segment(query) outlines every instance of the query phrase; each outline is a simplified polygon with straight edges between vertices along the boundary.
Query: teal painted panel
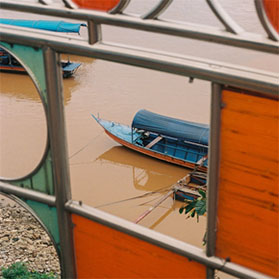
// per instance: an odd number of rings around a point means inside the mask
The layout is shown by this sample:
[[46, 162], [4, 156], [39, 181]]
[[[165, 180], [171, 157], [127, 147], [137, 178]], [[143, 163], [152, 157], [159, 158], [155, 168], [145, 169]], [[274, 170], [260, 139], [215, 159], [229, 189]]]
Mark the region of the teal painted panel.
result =
[[44, 63], [43, 54], [42, 49], [36, 48], [36, 49], [31, 47], [15, 44], [10, 44], [2, 42], [0, 44], [1, 45], [14, 55], [18, 61], [23, 65], [33, 80], [40, 93], [41, 96], [44, 101], [45, 105], [47, 103], [46, 92], [46, 87]]
[[[47, 107], [45, 72], [44, 64], [43, 53], [42, 49], [34, 48], [26, 46], [15, 44], [9, 44], [4, 42], [0, 42], [0, 45], [10, 52], [25, 68], [28, 72], [41, 96], [44, 107]], [[46, 155], [45, 160], [37, 170], [26, 177], [22, 179], [14, 181], [9, 181], [13, 184], [25, 188], [34, 190], [45, 193], [50, 195], [54, 195], [53, 173], [52, 166], [52, 159], [51, 152], [48, 145], [47, 157]]]
[[52, 237], [58, 249], [60, 250], [60, 242], [58, 224], [57, 215], [57, 211], [55, 207], [51, 207], [42, 203], [34, 201], [28, 200], [24, 200], [25, 203], [35, 212], [37, 216], [42, 222], [45, 226]]
[[[44, 62], [42, 49], [34, 48], [17, 44], [11, 44], [0, 42], [0, 45], [10, 52], [26, 69], [33, 81], [41, 96], [44, 107], [47, 108], [47, 102], [45, 74]], [[41, 164], [37, 169], [25, 178], [13, 181], [9, 183], [19, 186], [23, 188], [30, 189], [45, 193], [50, 195], [54, 195], [53, 171], [51, 151], [48, 144], [48, 150], [43, 162]], [[60, 242], [58, 225], [57, 212], [56, 208], [39, 202], [28, 200], [23, 200], [35, 213], [45, 226], [52, 237], [58, 249], [60, 250]]]
[[52, 163], [50, 153], [50, 149], [49, 151], [42, 166], [32, 178], [32, 181], [33, 189], [38, 191], [43, 192], [49, 195], [54, 195], [54, 187], [53, 180], [52, 167]]
[[51, 160], [50, 149], [42, 165], [36, 171], [32, 173], [27, 177], [17, 181], [12, 181], [11, 183], [17, 186], [19, 186], [23, 188], [35, 190], [49, 195], [54, 195], [53, 173], [52, 172], [52, 162]]

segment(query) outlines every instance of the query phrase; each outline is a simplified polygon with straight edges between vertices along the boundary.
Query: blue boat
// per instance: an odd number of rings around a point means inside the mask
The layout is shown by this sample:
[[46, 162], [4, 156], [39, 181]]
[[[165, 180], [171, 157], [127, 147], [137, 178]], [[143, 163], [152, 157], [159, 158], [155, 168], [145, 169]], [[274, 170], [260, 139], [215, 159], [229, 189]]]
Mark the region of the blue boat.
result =
[[[55, 32], [72, 33], [77, 33], [79, 34], [81, 26], [86, 26], [86, 24], [80, 23], [72, 23], [61, 21], [36, 20], [20, 20], [8, 19], [0, 18], [0, 24], [4, 24], [28, 28], [37, 29]], [[25, 69], [16, 58], [2, 48], [0, 48], [0, 70], [6, 72], [18, 73], [22, 73], [26, 74], [27, 73]], [[81, 64], [69, 61], [63, 61], [62, 59], [61, 64], [64, 79], [70, 77], [77, 71]]]
[[198, 171], [205, 172], [207, 171], [208, 159], [207, 160], [208, 150], [209, 126], [205, 124], [196, 123], [173, 118], [165, 116], [145, 110], [141, 110], [136, 113], [130, 127], [125, 125], [108, 120], [102, 119], [93, 115], [93, 117], [103, 128], [107, 134], [109, 136], [117, 142], [124, 146], [149, 156]]
[[73, 23], [62, 21], [39, 20], [32, 20], [12, 19], [0, 18], [0, 24], [4, 24], [22, 27], [36, 29], [51, 31], [55, 32], [72, 33], [79, 33], [80, 31], [81, 26], [86, 26], [86, 24], [82, 23]]

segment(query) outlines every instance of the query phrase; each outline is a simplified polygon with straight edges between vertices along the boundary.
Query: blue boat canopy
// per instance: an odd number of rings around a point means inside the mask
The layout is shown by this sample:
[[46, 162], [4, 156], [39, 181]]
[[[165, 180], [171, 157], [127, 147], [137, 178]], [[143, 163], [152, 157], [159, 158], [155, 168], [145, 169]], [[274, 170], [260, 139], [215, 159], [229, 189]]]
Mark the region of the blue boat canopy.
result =
[[137, 128], [167, 136], [177, 138], [181, 140], [189, 141], [205, 145], [208, 145], [209, 133], [209, 125], [191, 122], [186, 121], [173, 118], [154, 113], [143, 109], [137, 112], [133, 120], [132, 125], [133, 128]]
[[79, 33], [81, 25], [82, 26], [86, 26], [86, 24], [80, 23], [73, 23], [61, 21], [57, 21], [39, 20], [22, 20], [8, 19], [0, 18], [0, 23], [3, 24], [12, 25], [22, 27], [38, 29], [51, 31], [58, 32], [63, 32], [68, 33], [66, 32], [73, 33]]

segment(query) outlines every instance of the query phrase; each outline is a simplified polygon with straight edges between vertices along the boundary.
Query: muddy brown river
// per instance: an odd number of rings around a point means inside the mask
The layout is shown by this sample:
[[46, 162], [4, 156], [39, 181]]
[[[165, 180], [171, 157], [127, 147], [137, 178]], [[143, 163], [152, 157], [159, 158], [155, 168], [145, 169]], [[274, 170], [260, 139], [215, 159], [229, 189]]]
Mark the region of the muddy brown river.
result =
[[[163, 195], [172, 184], [187, 174], [187, 169], [156, 160], [125, 149], [106, 136], [102, 129], [91, 116], [91, 112], [103, 118], [127, 124], [131, 123], [133, 117], [138, 110], [143, 108], [169, 116], [202, 123], [209, 123], [210, 101], [210, 82], [196, 80], [192, 83], [185, 77], [114, 63], [82, 57], [70, 56], [71, 61], [80, 61], [82, 65], [73, 77], [63, 81], [65, 110], [72, 191], [73, 200], [81, 200], [85, 203], [133, 222]], [[46, 140], [46, 128], [44, 112], [39, 96], [30, 78], [24, 75], [0, 73], [0, 143], [1, 149], [0, 176], [13, 178], [25, 175], [36, 167], [44, 151]], [[278, 62], [272, 55], [190, 40], [104, 26], [103, 31], [104, 40], [173, 52], [247, 66], [268, 71], [278, 71]], [[202, 239], [205, 231], [206, 217], [200, 218], [199, 224], [195, 219], [187, 219], [177, 212], [181, 204], [169, 198], [139, 223], [144, 226], [185, 241], [202, 248]], [[164, 15], [165, 18], [182, 21], [187, 19], [192, 22], [220, 26], [220, 24], [211, 13], [204, 1], [192, 1], [176, 0]], [[262, 28], [258, 22], [252, 0], [242, 0], [234, 1], [220, 1], [240, 25], [249, 31], [263, 33]], [[138, 15], [144, 13], [158, 1], [133, 0], [127, 11]], [[1, 11], [1, 17], [28, 18], [25, 14]], [[143, 198], [139, 196], [151, 191], [156, 192]], [[81, 36], [86, 36], [86, 30], [82, 30]], [[40, 17], [32, 15], [34, 19]]]

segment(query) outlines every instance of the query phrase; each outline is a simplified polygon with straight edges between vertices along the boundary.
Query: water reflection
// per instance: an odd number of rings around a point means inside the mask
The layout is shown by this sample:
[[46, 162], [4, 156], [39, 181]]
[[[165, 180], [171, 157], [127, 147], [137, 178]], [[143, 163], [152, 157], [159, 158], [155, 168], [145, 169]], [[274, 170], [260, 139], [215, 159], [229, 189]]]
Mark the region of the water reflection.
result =
[[32, 81], [28, 75], [24, 74], [7, 73], [1, 72], [0, 75], [0, 85], [1, 83], [0, 91], [1, 95], [4, 95], [10, 98], [14, 98], [18, 100], [27, 100], [25, 101], [31, 100], [37, 102], [41, 102], [40, 97]]
[[[0, 93], [10, 98], [15, 98], [15, 100], [23, 100], [27, 101], [29, 100], [34, 102], [41, 103], [41, 99], [37, 90], [28, 74], [22, 73], [12, 73], [0, 72]], [[72, 91], [79, 86], [81, 78], [84, 73], [86, 69], [82, 69], [82, 67], [86, 67], [86, 64], [91, 64], [95, 60], [88, 58], [76, 56], [70, 56], [62, 55], [61, 59], [65, 60], [76, 61], [83, 61], [83, 63], [74, 76], [64, 79], [63, 78], [64, 98], [64, 105], [68, 105], [72, 98]]]
[[[91, 113], [99, 113], [102, 117], [129, 124], [137, 110], [144, 108], [169, 116], [202, 123], [209, 123], [210, 99], [210, 82], [195, 80], [191, 85], [185, 77], [99, 60], [71, 55], [70, 60], [83, 63], [73, 78], [63, 81], [67, 130], [68, 147], [70, 156], [83, 149], [70, 160], [71, 186], [73, 200], [80, 200], [89, 205], [98, 207], [103, 204], [111, 204], [100, 209], [129, 220], [134, 221], [164, 193], [151, 195], [147, 198], [112, 204], [114, 202], [138, 196], [151, 191], [157, 191], [162, 188], [166, 189], [186, 174], [186, 169], [150, 158], [116, 145], [113, 141], [101, 132], [101, 128], [92, 120]], [[279, 68], [274, 55], [185, 39], [122, 28], [115, 28], [103, 25], [103, 40], [111, 42], [151, 48], [238, 64], [268, 71]], [[36, 127], [42, 127], [44, 123], [38, 116], [41, 108], [39, 96], [28, 77], [24, 76], [1, 74], [1, 88], [0, 101], [3, 108], [0, 114], [9, 108], [7, 127], [2, 128], [7, 131], [9, 143], [21, 147], [29, 132], [32, 136], [32, 152], [37, 153], [41, 149], [35, 145], [41, 140], [41, 135], [36, 133]], [[140, 224], [199, 246], [201, 245], [205, 227], [206, 218], [201, 218], [199, 224], [193, 219], [186, 219], [178, 213], [178, 203], [169, 198], [145, 219]], [[216, 25], [221, 26], [202, 0], [196, 1], [174, 1], [167, 12], [163, 14], [163, 18]], [[235, 18], [240, 25], [252, 31], [261, 28], [254, 12], [251, 0], [238, 1], [220, 0], [225, 9]], [[159, 0], [133, 0], [127, 12], [145, 14]], [[22, 14], [12, 12], [15, 18], [21, 18]], [[21, 162], [16, 168], [21, 169], [27, 164]], [[6, 17], [10, 17], [11, 11], [3, 12]], [[81, 36], [86, 37], [86, 31], [82, 29]], [[68, 55], [62, 55], [61, 59], [68, 59]], [[15, 136], [11, 131], [21, 131]], [[22, 158], [31, 158], [28, 153]], [[26, 126], [31, 128], [27, 133]], [[35, 18], [40, 15], [30, 15]], [[4, 142], [0, 137], [2, 147]], [[17, 108], [19, 102], [22, 106]]]
[[40, 161], [43, 155], [45, 148], [47, 131], [46, 127], [44, 110], [38, 93], [34, 84], [28, 75], [22, 75], [7, 73], [0, 73], [0, 120], [1, 125], [0, 141], [1, 145], [0, 152], [0, 176], [11, 178], [18, 178], [26, 175], [34, 169]]
[[[0, 72], [0, 93], [5, 96], [9, 98], [14, 98], [15, 101], [32, 101], [37, 103], [41, 103], [40, 95], [37, 90], [29, 76], [24, 74], [12, 73], [4, 73]], [[64, 81], [64, 105], [66, 105], [70, 102], [72, 97], [72, 93], [71, 89], [78, 85], [78, 80], [73, 77]]]
[[[136, 189], [143, 191], [154, 191], [154, 185], [156, 185], [159, 180], [169, 181], [173, 181], [176, 177], [170, 172], [163, 172], [161, 164], [158, 163], [156, 159], [150, 158], [156, 163], [147, 165], [145, 160], [140, 160], [141, 155], [144, 159], [148, 159], [145, 156], [129, 150], [121, 146], [114, 146], [109, 150], [100, 155], [96, 160], [103, 164], [107, 163], [115, 165], [119, 165], [129, 167], [131, 170], [133, 180], [133, 184]], [[185, 171], [185, 175], [190, 171], [181, 167]], [[173, 167], [168, 164], [161, 162], [168, 167]]]

